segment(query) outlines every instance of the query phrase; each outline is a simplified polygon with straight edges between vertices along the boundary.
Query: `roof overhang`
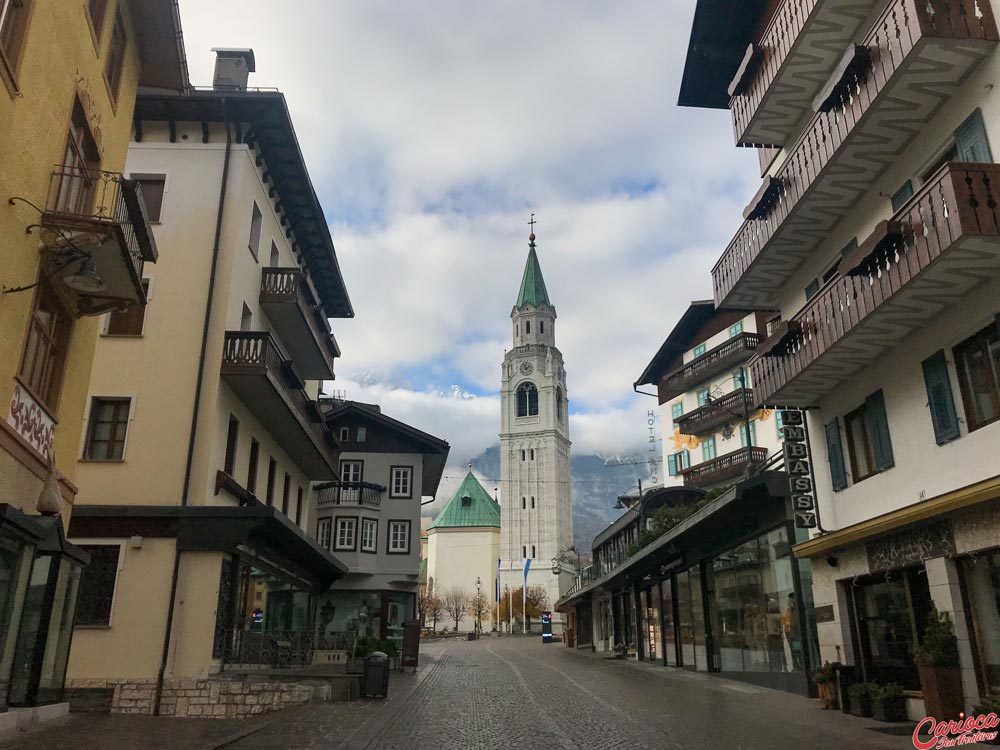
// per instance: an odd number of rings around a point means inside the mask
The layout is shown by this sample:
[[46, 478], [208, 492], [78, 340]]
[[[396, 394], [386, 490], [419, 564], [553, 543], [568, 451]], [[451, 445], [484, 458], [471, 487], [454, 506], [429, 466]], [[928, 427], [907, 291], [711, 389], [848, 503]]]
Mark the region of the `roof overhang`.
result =
[[181, 92], [190, 86], [180, 18], [176, 0], [129, 0], [130, 14], [140, 56], [140, 69], [139, 86]]
[[692, 301], [687, 309], [634, 384], [635, 387], [657, 383], [669, 367], [672, 360], [686, 350], [692, 336], [708, 321], [716, 314], [714, 301]]
[[193, 90], [183, 94], [141, 92], [136, 103], [136, 121], [228, 122], [241, 124], [242, 142], [256, 144], [289, 222], [286, 232], [292, 233], [327, 316], [335, 318], [351, 318], [354, 313], [338, 261], [329, 227], [306, 166], [283, 94], [277, 91], [252, 90], [238, 91]]
[[728, 108], [730, 99], [728, 88], [745, 55], [748, 45], [752, 42], [759, 18], [765, 7], [765, 0], [697, 0], [678, 101], [679, 106], [724, 109]]
[[286, 570], [316, 592], [324, 591], [331, 583], [347, 574], [348, 568], [273, 507], [259, 505], [239, 507], [219, 506], [111, 506], [79, 505], [74, 510], [70, 524], [70, 535], [75, 539], [142, 536], [177, 539], [177, 549], [182, 552], [209, 551], [232, 553], [251, 551], [274, 568]]

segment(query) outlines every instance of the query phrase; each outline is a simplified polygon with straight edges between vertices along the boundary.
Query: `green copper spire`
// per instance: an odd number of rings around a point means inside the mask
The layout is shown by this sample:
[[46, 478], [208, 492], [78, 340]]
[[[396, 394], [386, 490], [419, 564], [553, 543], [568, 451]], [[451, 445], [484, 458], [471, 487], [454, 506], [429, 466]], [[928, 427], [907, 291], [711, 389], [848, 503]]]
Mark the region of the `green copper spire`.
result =
[[430, 526], [431, 529], [465, 527], [500, 527], [500, 507], [486, 491], [472, 473], [470, 465], [470, 470], [458, 489]]
[[520, 309], [527, 304], [537, 307], [543, 304], [552, 307], [548, 297], [542, 273], [536, 252], [534, 232], [529, 235], [529, 252], [515, 309]]

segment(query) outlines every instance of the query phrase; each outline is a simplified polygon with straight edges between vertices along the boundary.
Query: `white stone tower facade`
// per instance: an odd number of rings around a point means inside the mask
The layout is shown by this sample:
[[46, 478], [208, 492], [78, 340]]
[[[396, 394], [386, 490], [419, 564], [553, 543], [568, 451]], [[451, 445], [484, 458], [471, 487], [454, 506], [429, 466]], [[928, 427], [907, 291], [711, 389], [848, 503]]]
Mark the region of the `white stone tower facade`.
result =
[[521, 588], [525, 558], [531, 558], [527, 586], [542, 586], [547, 590], [550, 609], [573, 582], [573, 573], [566, 564], [561, 575], [553, 575], [551, 561], [573, 544], [567, 386], [563, 358], [555, 343], [556, 310], [549, 300], [536, 253], [534, 233], [529, 237], [529, 252], [517, 301], [511, 313], [513, 348], [506, 353], [502, 367], [501, 388], [501, 587]]

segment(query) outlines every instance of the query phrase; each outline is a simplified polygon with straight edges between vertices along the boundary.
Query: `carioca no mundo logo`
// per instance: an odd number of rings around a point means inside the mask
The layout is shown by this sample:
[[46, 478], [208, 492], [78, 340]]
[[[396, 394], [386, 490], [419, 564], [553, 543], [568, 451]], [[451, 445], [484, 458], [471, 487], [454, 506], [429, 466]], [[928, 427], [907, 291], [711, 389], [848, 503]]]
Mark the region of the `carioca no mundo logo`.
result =
[[[927, 717], [918, 723], [912, 735], [912, 743], [917, 750], [931, 750], [935, 748], [947, 748], [968, 745], [978, 742], [991, 741], [996, 739], [998, 735], [996, 728], [1000, 725], [1000, 717], [995, 713], [982, 714], [967, 717], [962, 712], [957, 720], [938, 721], [932, 717]], [[920, 739], [921, 730], [930, 735], [927, 739]]]

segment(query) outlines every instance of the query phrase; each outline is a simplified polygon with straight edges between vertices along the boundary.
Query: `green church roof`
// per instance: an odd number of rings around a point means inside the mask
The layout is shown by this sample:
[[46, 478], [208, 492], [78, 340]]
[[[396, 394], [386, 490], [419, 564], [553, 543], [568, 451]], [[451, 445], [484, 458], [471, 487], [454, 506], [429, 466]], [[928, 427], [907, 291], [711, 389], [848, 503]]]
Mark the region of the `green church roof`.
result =
[[535, 248], [533, 238], [529, 246], [529, 252], [515, 309], [519, 309], [526, 305], [532, 305], [537, 307], [543, 304], [551, 307]]
[[459, 488], [435, 519], [429, 528], [493, 527], [500, 528], [500, 507], [482, 486], [470, 470]]

